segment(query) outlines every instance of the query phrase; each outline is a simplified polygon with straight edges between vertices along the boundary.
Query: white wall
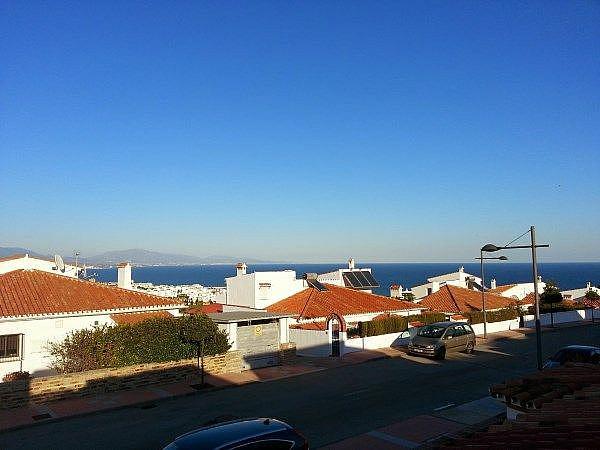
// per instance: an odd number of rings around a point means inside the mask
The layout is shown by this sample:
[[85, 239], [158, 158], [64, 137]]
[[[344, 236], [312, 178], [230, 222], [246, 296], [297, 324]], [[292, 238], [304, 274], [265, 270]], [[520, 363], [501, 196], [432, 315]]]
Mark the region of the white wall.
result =
[[226, 278], [227, 291], [226, 300], [226, 304], [245, 306], [258, 309], [263, 309], [300, 291], [306, 288], [303, 279], [296, 279], [296, 272], [291, 270], [284, 271], [262, 272], [257, 272]]
[[[488, 322], [486, 327], [488, 333], [493, 333], [503, 331], [519, 329], [519, 319], [518, 318], [510, 320], [495, 322]], [[482, 323], [471, 325], [476, 335], [484, 335], [484, 324]]]
[[[591, 310], [575, 310], [571, 311], [558, 312], [554, 313], [554, 324], [566, 323], [586, 320], [591, 320]], [[551, 313], [540, 314], [540, 322], [542, 326], [551, 325], [552, 322]], [[535, 315], [526, 315], [524, 318], [526, 327], [535, 327]], [[600, 316], [600, 312], [595, 310], [594, 316], [597, 320]]]
[[326, 331], [311, 330], [295, 329], [293, 328], [289, 330], [290, 342], [294, 342], [296, 345], [296, 353], [301, 356], [326, 357], [331, 355], [331, 339], [330, 334]]
[[[98, 326], [115, 324], [108, 313], [104, 314], [97, 314], [73, 316], [61, 316], [13, 320], [5, 319], [0, 319], [0, 335], [24, 334], [20, 360], [14, 361], [0, 360], [0, 379], [8, 373], [21, 370], [28, 371], [31, 375], [41, 376], [53, 373], [49, 368], [51, 358], [46, 348], [49, 342], [60, 342], [70, 333], [76, 330]], [[173, 315], [177, 314], [178, 310], [169, 310]]]
[[69, 265], [65, 265], [65, 272], [62, 272], [57, 269], [54, 269], [55, 265], [53, 261], [30, 257], [26, 255], [21, 258], [11, 259], [4, 261], [0, 261], [0, 274], [22, 269], [29, 270], [33, 270], [33, 269], [71, 277], [76, 277], [76, 273], [75, 266]]
[[404, 345], [408, 344], [409, 331], [404, 332], [400, 332], [362, 338], [359, 337], [346, 340], [343, 347], [344, 349], [344, 354], [365, 350], [372, 350], [394, 346]]

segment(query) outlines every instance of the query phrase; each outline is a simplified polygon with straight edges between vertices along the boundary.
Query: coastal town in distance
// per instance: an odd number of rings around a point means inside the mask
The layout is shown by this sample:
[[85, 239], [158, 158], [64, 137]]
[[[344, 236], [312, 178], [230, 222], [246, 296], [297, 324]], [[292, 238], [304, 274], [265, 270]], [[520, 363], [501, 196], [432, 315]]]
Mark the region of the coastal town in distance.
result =
[[595, 181], [600, 169], [600, 2], [588, 1], [302, 1], [251, 0], [246, 2], [105, 0], [100, 2], [5, 0], [0, 7], [0, 124], [0, 450], [213, 450], [600, 449], [600, 184]]

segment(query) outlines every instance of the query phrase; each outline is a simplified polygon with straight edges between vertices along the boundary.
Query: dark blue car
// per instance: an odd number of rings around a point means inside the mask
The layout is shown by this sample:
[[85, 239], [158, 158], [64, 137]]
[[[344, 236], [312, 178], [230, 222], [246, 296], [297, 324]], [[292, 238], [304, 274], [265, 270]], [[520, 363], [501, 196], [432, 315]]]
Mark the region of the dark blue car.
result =
[[230, 421], [200, 428], [178, 437], [171, 443], [164, 448], [164, 450], [185, 450], [189, 449], [222, 450], [275, 450], [308, 449], [308, 443], [304, 437], [289, 425], [279, 420], [266, 418], [255, 418]]

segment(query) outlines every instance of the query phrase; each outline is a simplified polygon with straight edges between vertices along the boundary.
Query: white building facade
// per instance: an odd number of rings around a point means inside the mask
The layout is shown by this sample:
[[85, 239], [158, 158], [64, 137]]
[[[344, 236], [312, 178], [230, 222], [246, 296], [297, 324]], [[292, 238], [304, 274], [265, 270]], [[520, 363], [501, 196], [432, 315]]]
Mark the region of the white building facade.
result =
[[410, 288], [417, 302], [418, 301], [426, 296], [436, 292], [443, 286], [448, 285], [460, 287], [475, 290], [481, 290], [481, 278], [465, 272], [462, 266], [455, 272], [432, 277], [427, 279], [427, 283]]
[[228, 305], [234, 305], [257, 309], [263, 309], [306, 288], [306, 284], [304, 280], [296, 278], [296, 272], [292, 270], [257, 272], [247, 273], [247, 266], [243, 263], [236, 265], [237, 273], [235, 277], [226, 278], [226, 297], [223, 302]]

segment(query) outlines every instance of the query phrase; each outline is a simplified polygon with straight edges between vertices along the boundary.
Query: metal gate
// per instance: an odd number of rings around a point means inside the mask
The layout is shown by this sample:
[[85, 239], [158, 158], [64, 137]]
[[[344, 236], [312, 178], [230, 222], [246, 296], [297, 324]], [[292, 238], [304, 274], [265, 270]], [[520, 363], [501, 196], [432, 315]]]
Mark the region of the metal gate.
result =
[[238, 325], [237, 332], [237, 349], [242, 352], [243, 369], [252, 369], [277, 365], [279, 364], [279, 322], [271, 322], [241, 326]]

